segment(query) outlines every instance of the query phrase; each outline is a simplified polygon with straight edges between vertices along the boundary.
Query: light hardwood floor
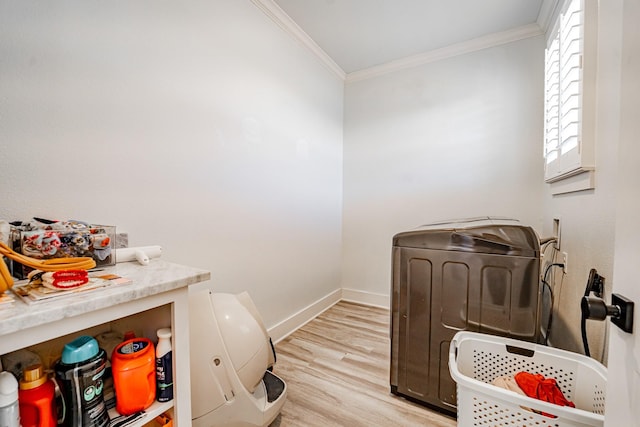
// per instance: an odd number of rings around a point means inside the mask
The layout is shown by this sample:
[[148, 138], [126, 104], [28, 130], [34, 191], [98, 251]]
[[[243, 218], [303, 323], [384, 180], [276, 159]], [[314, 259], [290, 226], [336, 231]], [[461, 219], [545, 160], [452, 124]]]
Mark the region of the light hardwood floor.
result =
[[389, 327], [389, 310], [345, 302], [340, 302], [276, 345], [277, 360], [274, 372], [287, 383], [288, 395], [281, 414], [269, 427], [315, 427], [346, 426], [350, 427], [423, 426], [435, 426], [448, 427], [457, 425], [455, 420], [391, 394], [389, 383], [389, 364], [390, 350]]

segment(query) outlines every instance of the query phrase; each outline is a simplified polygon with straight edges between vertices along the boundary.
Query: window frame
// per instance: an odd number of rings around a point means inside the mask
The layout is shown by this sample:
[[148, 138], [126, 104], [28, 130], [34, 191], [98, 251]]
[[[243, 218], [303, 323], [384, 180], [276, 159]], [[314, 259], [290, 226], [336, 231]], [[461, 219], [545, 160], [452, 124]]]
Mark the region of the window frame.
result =
[[595, 46], [596, 34], [595, 9], [597, 0], [567, 0], [561, 5], [553, 24], [547, 34], [544, 70], [544, 134], [543, 141], [544, 177], [546, 182], [552, 185], [554, 194], [594, 188], [595, 157], [594, 152], [594, 119], [595, 104], [593, 100], [595, 81]]

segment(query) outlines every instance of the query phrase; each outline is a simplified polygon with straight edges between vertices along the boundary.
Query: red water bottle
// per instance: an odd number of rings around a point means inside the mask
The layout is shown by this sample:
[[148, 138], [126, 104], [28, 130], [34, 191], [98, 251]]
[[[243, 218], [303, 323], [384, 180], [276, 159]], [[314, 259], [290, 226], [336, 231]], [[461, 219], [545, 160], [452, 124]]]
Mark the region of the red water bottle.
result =
[[25, 368], [19, 383], [19, 408], [22, 427], [56, 427], [57, 423], [57, 417], [55, 405], [55, 387], [52, 381], [48, 380], [47, 376], [43, 372], [42, 365], [38, 364]]

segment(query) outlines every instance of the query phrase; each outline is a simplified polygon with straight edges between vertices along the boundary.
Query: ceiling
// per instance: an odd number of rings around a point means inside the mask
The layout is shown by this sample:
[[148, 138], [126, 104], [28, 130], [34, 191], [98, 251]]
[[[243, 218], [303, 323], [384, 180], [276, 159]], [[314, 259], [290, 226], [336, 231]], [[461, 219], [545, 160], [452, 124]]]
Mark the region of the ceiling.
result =
[[556, 0], [272, 0], [346, 75], [402, 59], [498, 33], [506, 32], [520, 28], [536, 26], [544, 31]]

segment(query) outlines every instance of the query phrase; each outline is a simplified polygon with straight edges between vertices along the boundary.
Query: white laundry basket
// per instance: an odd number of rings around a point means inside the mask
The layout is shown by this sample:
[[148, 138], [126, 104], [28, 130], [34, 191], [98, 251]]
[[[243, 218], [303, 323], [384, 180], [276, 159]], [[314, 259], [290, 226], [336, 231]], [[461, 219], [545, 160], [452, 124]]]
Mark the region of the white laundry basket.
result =
[[[522, 341], [472, 332], [462, 331], [456, 334], [450, 344], [449, 357], [449, 370], [457, 385], [458, 425], [464, 427], [477, 426], [490, 427], [507, 426], [528, 427], [603, 426], [607, 372], [605, 367], [597, 361], [579, 354]], [[573, 402], [577, 408], [560, 406], [524, 396], [491, 384], [494, 379], [501, 376], [512, 375], [522, 371], [540, 374], [548, 378], [554, 378], [566, 398]], [[539, 414], [531, 410], [543, 412], [552, 416]]]

